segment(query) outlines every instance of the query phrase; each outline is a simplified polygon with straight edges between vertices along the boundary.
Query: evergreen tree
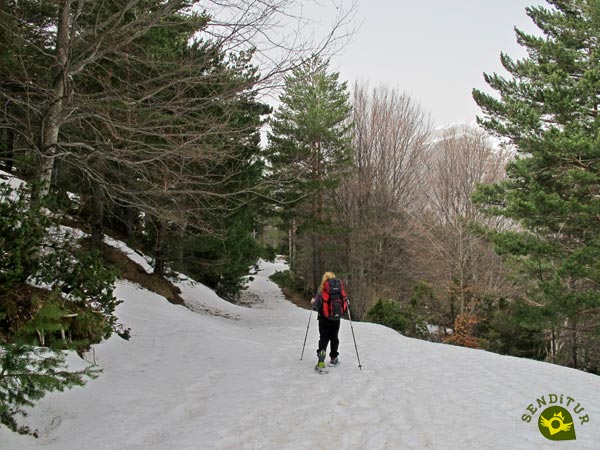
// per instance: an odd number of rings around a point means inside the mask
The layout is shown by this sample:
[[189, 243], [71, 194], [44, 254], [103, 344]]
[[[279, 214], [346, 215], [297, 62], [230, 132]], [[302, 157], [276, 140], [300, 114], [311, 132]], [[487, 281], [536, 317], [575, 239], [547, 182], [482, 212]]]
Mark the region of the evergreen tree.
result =
[[[81, 352], [119, 328], [113, 313], [117, 302], [113, 295], [115, 273], [103, 264], [98, 256], [81, 248], [68, 233], [52, 223], [49, 217], [28, 206], [30, 191], [24, 188], [16, 191], [5, 185], [0, 185], [0, 423], [15, 431], [30, 432], [17, 424], [15, 415], [22, 412], [22, 406], [30, 406], [47, 392], [66, 389], [84, 383], [86, 377], [93, 374], [91, 369], [72, 371], [65, 367], [61, 349], [76, 349]], [[28, 283], [35, 282], [48, 288], [35, 288]]]
[[527, 288], [527, 303], [537, 306], [531, 315], [544, 323], [552, 340], [548, 347], [554, 360], [576, 367], [592, 370], [599, 364], [590, 345], [598, 346], [598, 340], [590, 340], [591, 333], [598, 331], [600, 275], [600, 220], [600, 117], [599, 113], [600, 71], [600, 2], [593, 0], [548, 0], [550, 7], [528, 7], [526, 12], [543, 33], [539, 37], [516, 30], [518, 43], [527, 50], [529, 56], [517, 61], [502, 53], [501, 62], [512, 77], [506, 78], [497, 74], [485, 75], [485, 81], [500, 95], [496, 97], [474, 89], [474, 98], [485, 114], [480, 123], [515, 148], [517, 156], [507, 167], [507, 181], [482, 187], [476, 198], [487, 213], [514, 219], [514, 230], [491, 235], [499, 252], [513, 258], [518, 264]]
[[0, 345], [0, 423], [12, 430], [24, 434], [37, 434], [25, 426], [19, 425], [15, 417], [19, 414], [26, 415], [22, 407], [33, 406], [35, 401], [41, 399], [47, 392], [60, 391], [85, 384], [85, 378], [95, 377], [98, 371], [90, 367], [79, 371], [70, 371], [65, 368], [65, 358], [63, 354], [49, 349], [15, 344]]
[[[332, 192], [347, 172], [351, 162], [350, 134], [351, 126], [349, 119], [351, 108], [346, 82], [339, 82], [339, 73], [328, 73], [328, 62], [314, 57], [285, 77], [284, 91], [280, 99], [281, 105], [274, 115], [268, 153], [268, 160], [272, 174], [279, 182], [280, 190], [275, 194], [284, 205], [284, 212], [292, 235], [296, 232], [295, 223], [299, 224], [298, 234], [308, 233], [313, 262], [307, 265], [312, 269], [305, 271], [312, 275], [313, 288], [317, 285], [323, 270], [323, 237], [329, 232], [328, 213], [331, 209], [326, 196]], [[298, 262], [295, 254], [291, 254], [292, 263]]]

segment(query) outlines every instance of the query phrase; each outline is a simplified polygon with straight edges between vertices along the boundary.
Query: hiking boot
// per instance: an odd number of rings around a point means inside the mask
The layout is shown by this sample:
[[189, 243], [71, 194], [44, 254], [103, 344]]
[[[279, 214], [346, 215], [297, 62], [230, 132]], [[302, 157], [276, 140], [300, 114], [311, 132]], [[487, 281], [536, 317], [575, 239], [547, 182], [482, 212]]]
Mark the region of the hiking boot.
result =
[[316, 366], [315, 365], [315, 370], [324, 369], [325, 367], [325, 363], [326, 353], [324, 350], [320, 350], [322, 351], [318, 352], [318, 362]]
[[330, 362], [329, 363], [330, 366], [337, 366], [340, 362], [338, 358], [339, 357], [334, 357], [336, 358], [331, 358]]

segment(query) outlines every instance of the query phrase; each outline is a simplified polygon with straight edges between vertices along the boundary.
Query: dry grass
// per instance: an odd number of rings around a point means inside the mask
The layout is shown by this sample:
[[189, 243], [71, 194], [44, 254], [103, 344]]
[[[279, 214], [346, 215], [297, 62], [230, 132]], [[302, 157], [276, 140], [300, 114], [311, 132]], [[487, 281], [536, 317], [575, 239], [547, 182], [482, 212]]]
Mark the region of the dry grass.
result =
[[306, 309], [312, 309], [310, 301], [310, 298], [306, 298], [297, 292], [285, 287], [280, 287], [285, 297], [285, 298], [297, 306]]

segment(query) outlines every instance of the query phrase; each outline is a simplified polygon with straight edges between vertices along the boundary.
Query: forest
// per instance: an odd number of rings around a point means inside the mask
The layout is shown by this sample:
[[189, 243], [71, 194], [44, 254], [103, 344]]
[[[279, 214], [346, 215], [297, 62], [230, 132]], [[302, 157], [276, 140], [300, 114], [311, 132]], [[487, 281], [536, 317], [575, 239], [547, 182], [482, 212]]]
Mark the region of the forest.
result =
[[[352, 11], [342, 12], [324, 40], [274, 41], [272, 36], [288, 2], [156, 0], [102, 1], [71, 0], [41, 1], [5, 0], [0, 3], [0, 37], [4, 43], [0, 60], [0, 170], [27, 183], [20, 189], [3, 182], [0, 205], [0, 420], [15, 430], [14, 410], [49, 391], [80, 383], [94, 372], [62, 372], [60, 349], [83, 350], [116, 332], [126, 339], [129, 335], [113, 314], [117, 303], [111, 289], [120, 269], [110, 261], [104, 235], [121, 239], [153, 259], [154, 277], [166, 281], [176, 272], [187, 274], [235, 303], [250, 269], [258, 259], [285, 254], [291, 270], [279, 274], [277, 282], [309, 301], [324, 271], [334, 271], [346, 284], [354, 319], [382, 323], [408, 336], [551, 362], [598, 374], [600, 367], [600, 235], [600, 120], [598, 116], [600, 84], [600, 4], [584, 0], [549, 0], [547, 5], [526, 8], [542, 36], [517, 32], [517, 40], [529, 56], [517, 61], [502, 53], [502, 63], [510, 77], [485, 73], [490, 92], [472, 91], [481, 112], [477, 124], [437, 129], [417, 102], [398, 87], [364, 82], [348, 85], [330, 66], [328, 54], [347, 37]], [[278, 49], [277, 59], [253, 44], [258, 35]], [[9, 374], [28, 371], [44, 375], [30, 384]], [[266, 100], [276, 92], [276, 107]]]

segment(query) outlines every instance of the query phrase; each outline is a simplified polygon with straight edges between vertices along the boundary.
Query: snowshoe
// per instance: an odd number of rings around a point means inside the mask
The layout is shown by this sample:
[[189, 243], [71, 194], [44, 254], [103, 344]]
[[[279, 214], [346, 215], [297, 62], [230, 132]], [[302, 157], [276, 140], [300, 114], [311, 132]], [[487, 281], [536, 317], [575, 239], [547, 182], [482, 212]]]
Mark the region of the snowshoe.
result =
[[331, 359], [327, 365], [330, 367], [335, 367], [339, 365], [340, 363], [339, 358], [337, 357], [332, 359]]
[[326, 374], [328, 373], [328, 369], [325, 364], [324, 362], [322, 363], [318, 363], [315, 367], [315, 371], [320, 374]]
[[315, 367], [315, 371], [316, 371], [322, 374], [327, 372], [325, 361], [326, 354], [325, 351], [321, 350], [318, 354], [318, 362], [316, 366]]

